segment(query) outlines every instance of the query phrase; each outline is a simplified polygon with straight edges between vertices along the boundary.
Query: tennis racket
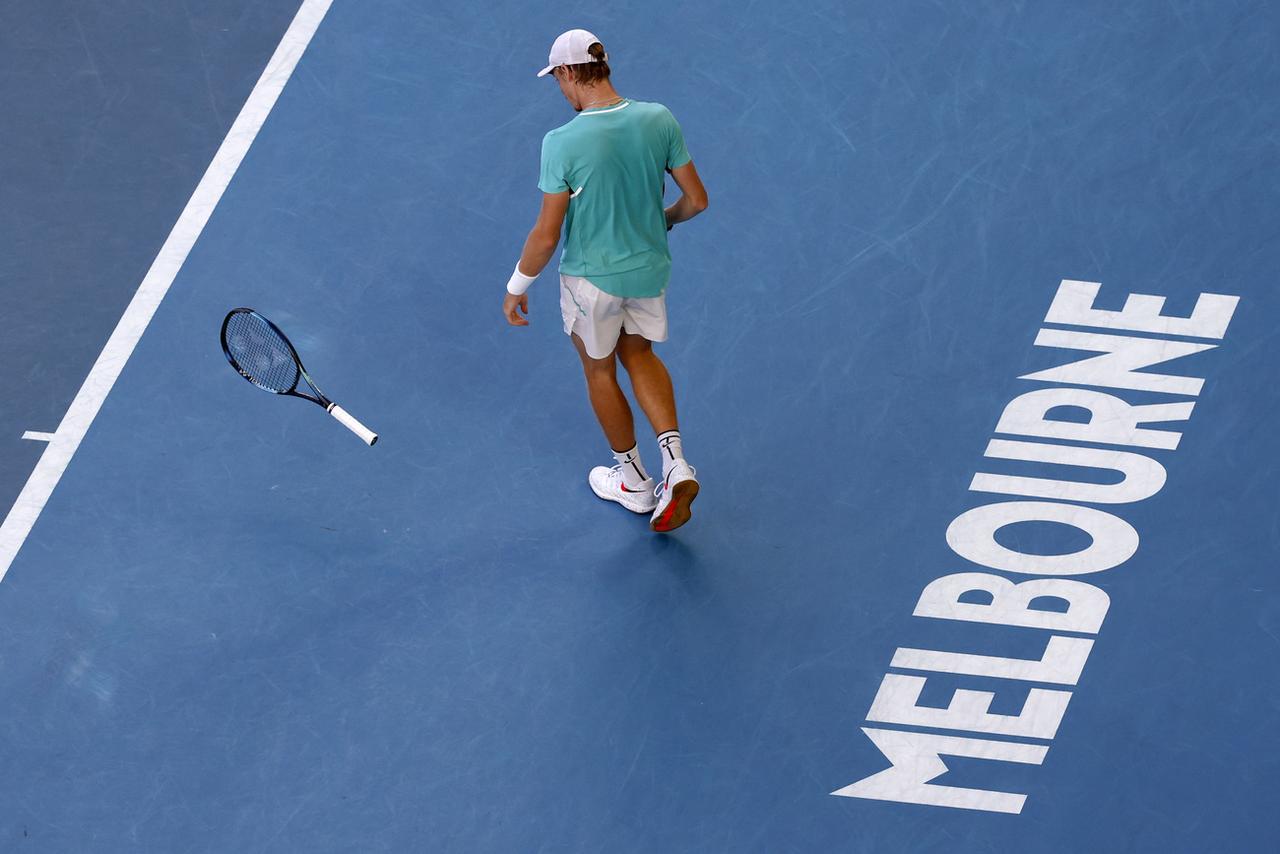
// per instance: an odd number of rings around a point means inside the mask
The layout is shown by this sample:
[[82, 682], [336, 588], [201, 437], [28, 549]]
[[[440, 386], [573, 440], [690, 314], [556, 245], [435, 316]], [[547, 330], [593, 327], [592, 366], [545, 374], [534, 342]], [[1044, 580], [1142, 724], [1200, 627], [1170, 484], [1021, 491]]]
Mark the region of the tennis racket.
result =
[[[229, 363], [245, 379], [260, 388], [275, 394], [299, 397], [316, 403], [370, 446], [376, 443], [378, 436], [322, 393], [308, 374], [292, 344], [275, 324], [252, 309], [241, 307], [228, 312], [221, 329], [221, 345]], [[297, 389], [300, 381], [304, 381], [311, 393]]]

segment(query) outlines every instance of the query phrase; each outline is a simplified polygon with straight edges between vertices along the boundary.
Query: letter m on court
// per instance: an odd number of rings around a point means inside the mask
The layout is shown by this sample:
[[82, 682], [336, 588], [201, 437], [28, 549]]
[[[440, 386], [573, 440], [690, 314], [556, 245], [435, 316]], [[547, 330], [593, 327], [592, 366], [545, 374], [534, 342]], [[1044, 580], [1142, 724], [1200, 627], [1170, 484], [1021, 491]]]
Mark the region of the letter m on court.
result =
[[949, 770], [940, 755], [948, 755], [1038, 765], [1042, 763], [1048, 749], [1044, 746], [910, 732], [884, 730], [864, 727], [863, 731], [891, 763], [891, 767], [831, 793], [840, 796], [1017, 814], [1021, 812], [1026, 796], [1022, 794], [966, 788], [930, 785], [930, 781]]

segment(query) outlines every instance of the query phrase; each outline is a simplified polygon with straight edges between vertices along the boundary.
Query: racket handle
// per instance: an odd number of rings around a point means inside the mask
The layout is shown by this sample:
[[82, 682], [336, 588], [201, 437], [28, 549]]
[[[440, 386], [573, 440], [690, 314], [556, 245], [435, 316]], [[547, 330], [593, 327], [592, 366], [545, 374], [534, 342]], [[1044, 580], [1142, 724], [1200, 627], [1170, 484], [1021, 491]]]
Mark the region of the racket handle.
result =
[[378, 435], [371, 431], [341, 407], [334, 403], [329, 406], [327, 410], [332, 416], [358, 436], [369, 446], [374, 445], [378, 439]]

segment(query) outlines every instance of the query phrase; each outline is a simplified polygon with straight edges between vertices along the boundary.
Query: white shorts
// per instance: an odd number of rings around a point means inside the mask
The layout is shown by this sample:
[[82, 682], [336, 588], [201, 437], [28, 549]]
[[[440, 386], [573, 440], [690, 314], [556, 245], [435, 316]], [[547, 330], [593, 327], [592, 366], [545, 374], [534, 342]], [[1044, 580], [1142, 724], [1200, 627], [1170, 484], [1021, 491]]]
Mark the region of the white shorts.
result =
[[576, 334], [583, 340], [588, 355], [594, 359], [603, 359], [614, 351], [621, 333], [637, 334], [653, 342], [667, 341], [668, 328], [665, 295], [651, 298], [627, 298], [615, 296], [602, 291], [585, 278], [561, 274], [561, 307], [565, 334]]

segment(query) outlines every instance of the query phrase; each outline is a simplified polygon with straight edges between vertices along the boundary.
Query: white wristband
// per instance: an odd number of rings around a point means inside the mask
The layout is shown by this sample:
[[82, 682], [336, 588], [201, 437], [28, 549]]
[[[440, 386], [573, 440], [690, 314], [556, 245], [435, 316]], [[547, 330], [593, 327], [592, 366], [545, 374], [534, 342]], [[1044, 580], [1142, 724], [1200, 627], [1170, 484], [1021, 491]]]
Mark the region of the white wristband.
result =
[[537, 277], [524, 275], [520, 270], [518, 263], [507, 285], [507, 290], [509, 294], [516, 295], [523, 295], [534, 281]]

